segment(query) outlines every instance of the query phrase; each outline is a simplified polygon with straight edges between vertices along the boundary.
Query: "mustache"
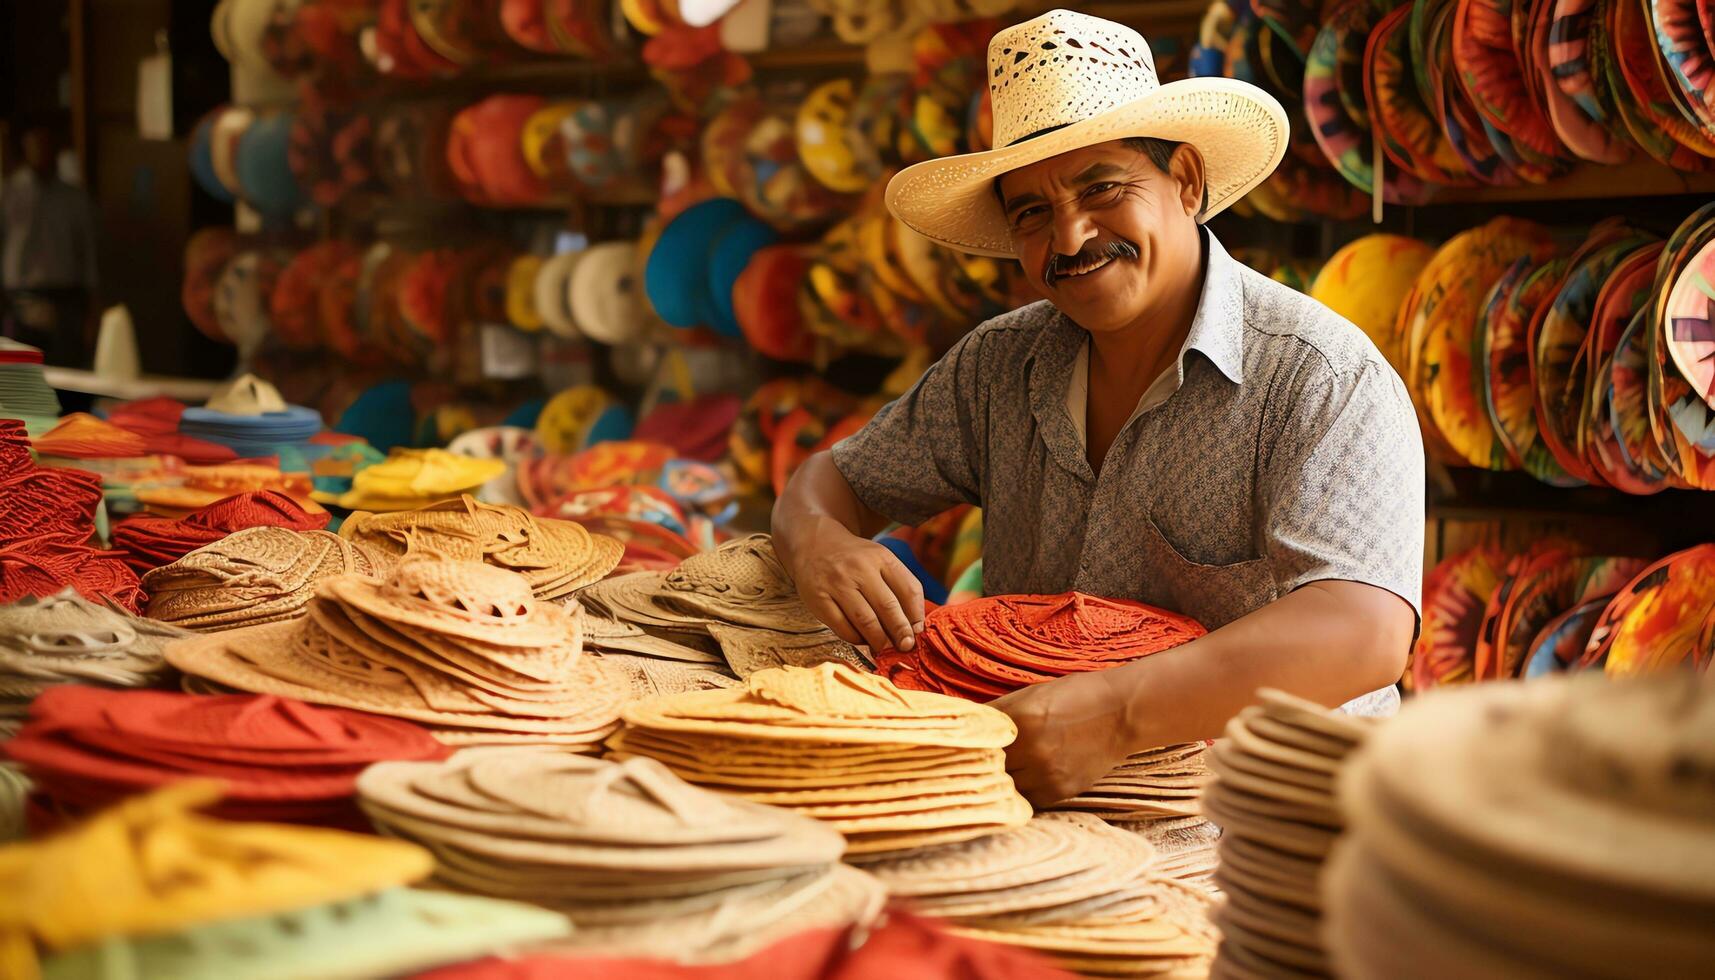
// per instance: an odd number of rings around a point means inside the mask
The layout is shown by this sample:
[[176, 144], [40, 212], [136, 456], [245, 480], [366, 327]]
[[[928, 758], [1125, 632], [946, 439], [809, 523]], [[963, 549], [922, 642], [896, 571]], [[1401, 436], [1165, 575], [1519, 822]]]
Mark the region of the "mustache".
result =
[[1136, 260], [1141, 257], [1140, 249], [1130, 242], [1120, 238], [1106, 243], [1084, 247], [1076, 254], [1069, 256], [1055, 254], [1045, 264], [1043, 279], [1046, 285], [1053, 288], [1059, 278], [1079, 266], [1107, 259], [1123, 259]]

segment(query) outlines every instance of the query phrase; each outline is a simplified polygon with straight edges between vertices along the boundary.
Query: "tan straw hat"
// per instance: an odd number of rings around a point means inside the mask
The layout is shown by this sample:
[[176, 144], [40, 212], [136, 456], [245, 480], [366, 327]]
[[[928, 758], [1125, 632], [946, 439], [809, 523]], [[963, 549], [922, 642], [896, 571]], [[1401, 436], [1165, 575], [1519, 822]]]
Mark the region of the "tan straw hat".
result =
[[988, 48], [989, 82], [993, 108], [995, 149], [919, 163], [897, 174], [887, 186], [886, 204], [898, 218], [924, 236], [964, 252], [1005, 257], [1014, 256], [1007, 225], [992, 188], [1001, 175], [1076, 149], [1129, 137], [1149, 137], [1192, 144], [1204, 159], [1208, 200], [1203, 220], [1227, 208], [1268, 176], [1280, 162], [1287, 147], [1288, 123], [1283, 107], [1270, 95], [1249, 83], [1223, 78], [1196, 78], [1161, 84], [1147, 42], [1135, 30], [1117, 23], [1066, 10], [1055, 10], [996, 34]]

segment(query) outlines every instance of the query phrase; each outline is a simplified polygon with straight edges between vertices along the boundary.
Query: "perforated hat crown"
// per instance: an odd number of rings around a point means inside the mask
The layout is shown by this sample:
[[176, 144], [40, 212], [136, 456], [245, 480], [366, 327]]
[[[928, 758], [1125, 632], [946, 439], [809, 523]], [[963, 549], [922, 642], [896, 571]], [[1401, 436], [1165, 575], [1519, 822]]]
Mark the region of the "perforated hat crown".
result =
[[988, 60], [995, 147], [1004, 147], [1132, 103], [1161, 88], [1150, 48], [1141, 34], [1123, 25], [1066, 10], [1056, 10], [996, 34], [989, 44]]

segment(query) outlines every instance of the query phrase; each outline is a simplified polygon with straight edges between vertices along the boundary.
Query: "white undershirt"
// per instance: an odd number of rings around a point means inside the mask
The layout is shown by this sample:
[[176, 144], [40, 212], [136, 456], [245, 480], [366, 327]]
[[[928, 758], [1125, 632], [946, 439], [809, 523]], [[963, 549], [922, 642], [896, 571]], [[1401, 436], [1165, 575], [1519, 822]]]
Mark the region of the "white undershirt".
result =
[[[1075, 359], [1065, 395], [1065, 404], [1080, 448], [1087, 448], [1087, 413], [1090, 340], [1086, 337]], [[1178, 359], [1167, 367], [1151, 384], [1139, 400], [1138, 404], [1125, 424], [1129, 425], [1136, 417], [1161, 405], [1177, 391], [1181, 384], [1180, 367], [1183, 361], [1184, 351], [1183, 347]]]

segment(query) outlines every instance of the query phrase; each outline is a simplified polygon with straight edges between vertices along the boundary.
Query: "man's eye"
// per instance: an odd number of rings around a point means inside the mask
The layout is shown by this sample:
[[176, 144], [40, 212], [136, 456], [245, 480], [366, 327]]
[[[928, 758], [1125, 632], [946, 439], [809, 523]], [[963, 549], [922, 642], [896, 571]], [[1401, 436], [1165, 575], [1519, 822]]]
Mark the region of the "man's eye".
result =
[[1013, 220], [1015, 224], [1021, 224], [1038, 219], [1046, 213], [1046, 208], [1042, 206], [1038, 205], [1025, 208], [1015, 213]]
[[1117, 184], [1110, 182], [1099, 182], [1089, 186], [1084, 193], [1087, 195], [1103, 195], [1111, 192], [1117, 188]]

